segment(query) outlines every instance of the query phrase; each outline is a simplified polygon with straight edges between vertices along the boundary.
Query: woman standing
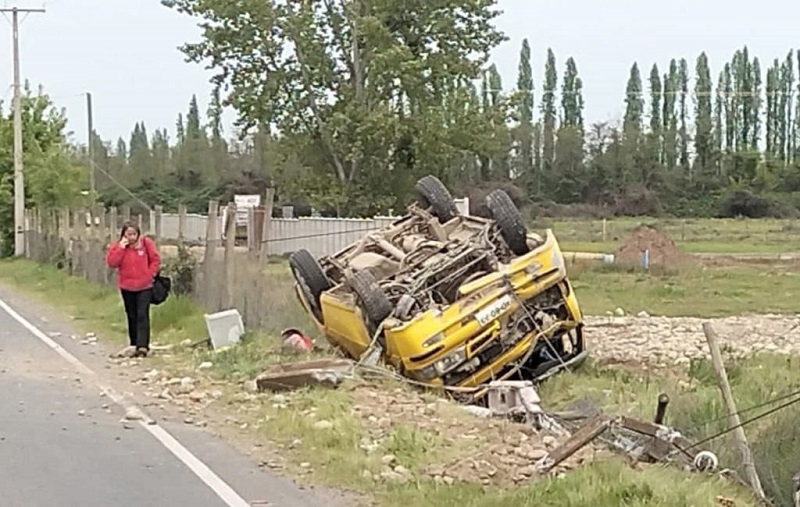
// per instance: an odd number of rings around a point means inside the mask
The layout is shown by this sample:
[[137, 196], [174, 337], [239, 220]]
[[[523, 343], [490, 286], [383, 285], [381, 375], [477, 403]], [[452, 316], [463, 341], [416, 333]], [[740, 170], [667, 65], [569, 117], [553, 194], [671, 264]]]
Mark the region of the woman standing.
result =
[[141, 231], [137, 223], [129, 221], [123, 224], [118, 241], [111, 244], [106, 255], [106, 263], [113, 269], [117, 269], [117, 284], [122, 296], [127, 319], [130, 348], [136, 358], [148, 355], [150, 336], [150, 306], [152, 295], [153, 280], [160, 268], [160, 256], [153, 241], [149, 238], [141, 235]]

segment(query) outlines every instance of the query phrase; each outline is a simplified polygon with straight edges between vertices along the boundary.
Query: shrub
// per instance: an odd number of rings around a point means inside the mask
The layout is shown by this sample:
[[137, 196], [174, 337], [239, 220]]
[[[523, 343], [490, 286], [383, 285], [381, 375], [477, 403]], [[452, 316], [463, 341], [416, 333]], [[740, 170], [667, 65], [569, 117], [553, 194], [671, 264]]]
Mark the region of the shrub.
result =
[[188, 247], [179, 244], [177, 256], [165, 260], [162, 267], [162, 272], [167, 276], [171, 277], [172, 281], [172, 292], [176, 295], [191, 295], [194, 289], [195, 275], [199, 264], [196, 258], [192, 254]]

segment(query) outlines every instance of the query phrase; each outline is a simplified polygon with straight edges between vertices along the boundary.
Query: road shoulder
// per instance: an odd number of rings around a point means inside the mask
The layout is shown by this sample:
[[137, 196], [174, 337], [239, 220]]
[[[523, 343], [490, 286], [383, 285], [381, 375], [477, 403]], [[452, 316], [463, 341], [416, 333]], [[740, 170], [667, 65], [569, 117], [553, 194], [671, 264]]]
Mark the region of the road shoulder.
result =
[[[214, 425], [200, 425], [188, 424], [184, 409], [154, 395], [143, 381], [153, 370], [153, 363], [146, 360], [121, 361], [109, 357], [120, 345], [103, 341], [103, 330], [93, 330], [97, 336], [87, 335], [79, 330], [80, 323], [48, 305], [5, 284], [0, 284], [0, 298], [25, 321], [42, 332], [46, 338], [96, 374], [96, 380], [76, 367], [76, 375], [109, 387], [121, 397], [124, 405], [132, 404], [140, 408], [162, 428], [172, 435], [191, 455], [204, 464], [241, 496], [255, 505], [306, 507], [321, 505], [351, 505], [347, 494], [338, 492], [316, 489], [300, 485], [259, 464], [263, 460], [258, 455], [267, 451], [262, 447], [244, 448], [252, 443], [229, 438], [223, 440], [219, 433], [232, 433]], [[29, 332], [30, 340], [43, 341]], [[54, 349], [53, 357], [61, 360]], [[236, 420], [229, 420], [230, 425], [236, 424]], [[96, 390], [101, 397], [100, 387]], [[143, 431], [140, 427], [134, 431]]]

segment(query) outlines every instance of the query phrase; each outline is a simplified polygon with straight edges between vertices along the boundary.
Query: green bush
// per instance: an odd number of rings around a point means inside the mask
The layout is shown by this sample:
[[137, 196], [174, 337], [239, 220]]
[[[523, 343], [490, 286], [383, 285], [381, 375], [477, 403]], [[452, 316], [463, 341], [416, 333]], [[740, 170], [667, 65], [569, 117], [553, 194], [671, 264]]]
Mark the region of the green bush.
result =
[[166, 259], [163, 264], [161, 273], [172, 278], [172, 292], [176, 295], [188, 295], [192, 294], [194, 290], [195, 274], [199, 264], [197, 260], [185, 245], [178, 245], [178, 256]]

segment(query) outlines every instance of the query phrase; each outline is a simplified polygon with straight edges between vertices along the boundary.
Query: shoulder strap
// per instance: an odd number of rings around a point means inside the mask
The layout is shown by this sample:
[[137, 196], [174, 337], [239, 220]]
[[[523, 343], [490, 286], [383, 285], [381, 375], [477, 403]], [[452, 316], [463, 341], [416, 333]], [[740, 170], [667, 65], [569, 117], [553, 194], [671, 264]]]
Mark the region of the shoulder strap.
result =
[[[146, 236], [142, 236], [142, 242], [146, 253], [148, 264], [149, 265], [151, 258], [150, 254], [151, 248], [155, 247], [154, 246], [151, 239], [150, 238]], [[160, 270], [153, 276], [157, 277], [160, 272]]]

